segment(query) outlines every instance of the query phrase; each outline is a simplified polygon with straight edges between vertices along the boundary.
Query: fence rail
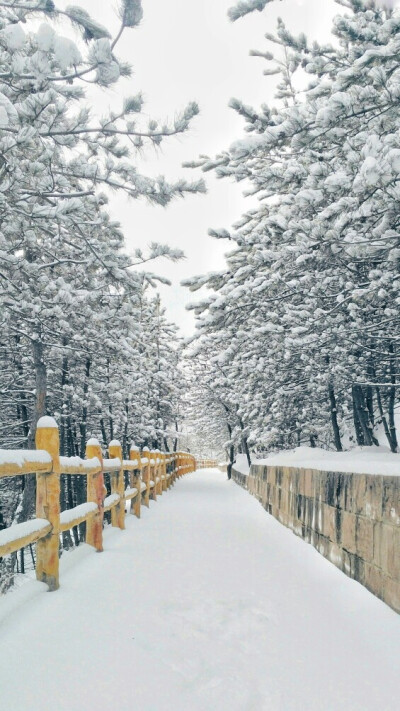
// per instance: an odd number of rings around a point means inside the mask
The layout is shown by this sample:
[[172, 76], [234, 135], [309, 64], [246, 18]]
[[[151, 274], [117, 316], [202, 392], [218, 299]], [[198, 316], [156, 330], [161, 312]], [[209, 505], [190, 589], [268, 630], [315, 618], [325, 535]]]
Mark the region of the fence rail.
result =
[[[114, 439], [108, 446], [109, 458], [103, 458], [101, 446], [95, 438], [87, 442], [85, 458], [59, 456], [59, 430], [54, 418], [44, 417], [38, 422], [36, 437], [36, 451], [0, 450], [0, 478], [32, 474], [36, 475], [36, 518], [10, 527], [0, 531], [0, 557], [13, 553], [33, 543], [37, 543], [36, 568], [36, 578], [47, 584], [51, 592], [59, 588], [59, 542], [60, 534], [86, 521], [86, 542], [99, 552], [103, 551], [103, 521], [105, 512], [111, 511], [111, 526], [125, 529], [126, 502], [131, 500], [131, 513], [140, 518], [142, 504], [148, 507], [150, 499], [154, 500], [173, 485], [176, 479], [196, 470], [196, 461], [193, 455], [184, 452], [164, 453], [144, 448], [141, 452], [137, 447], [131, 446], [129, 460], [123, 460], [121, 443]], [[86, 477], [87, 502], [65, 511], [60, 511], [60, 475], [82, 475]], [[105, 498], [104, 474], [110, 474], [111, 494]], [[125, 472], [129, 472], [129, 486], [125, 489]]]
[[198, 470], [199, 469], [208, 468], [214, 468], [218, 466], [218, 464], [217, 460], [211, 459], [197, 459], [196, 461]]

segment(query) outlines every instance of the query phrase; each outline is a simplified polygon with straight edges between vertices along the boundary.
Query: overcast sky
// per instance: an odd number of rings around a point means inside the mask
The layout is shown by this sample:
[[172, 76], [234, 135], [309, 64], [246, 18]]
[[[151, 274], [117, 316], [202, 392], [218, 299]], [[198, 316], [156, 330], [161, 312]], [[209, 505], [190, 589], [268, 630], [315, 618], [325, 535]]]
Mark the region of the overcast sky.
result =
[[[117, 97], [142, 91], [146, 98], [145, 110], [149, 116], [162, 119], [172, 117], [190, 101], [195, 100], [200, 104], [201, 115], [195, 119], [191, 130], [179, 138], [168, 139], [157, 154], [151, 149], [140, 166], [143, 172], [153, 175], [163, 174], [172, 178], [184, 175], [189, 179], [197, 178], [196, 172], [180, 167], [184, 161], [196, 159], [200, 152], [211, 156], [228, 146], [243, 134], [243, 122], [228, 106], [229, 99], [234, 96], [255, 107], [272, 99], [274, 79], [263, 76], [264, 60], [248, 56], [250, 49], [266, 49], [265, 32], [274, 30], [279, 15], [293, 32], [302, 32], [318, 40], [328, 39], [332, 16], [339, 10], [334, 0], [286, 0], [268, 5], [262, 13], [256, 12], [232, 24], [227, 20], [227, 10], [235, 0], [143, 0], [144, 18], [139, 28], [127, 31], [118, 46], [118, 56], [129, 61], [134, 67], [133, 79], [119, 83], [113, 91], [108, 90], [101, 96], [105, 106], [110, 106]], [[179, 286], [181, 280], [192, 275], [220, 269], [224, 265], [223, 252], [229, 248], [227, 243], [213, 240], [207, 236], [208, 227], [229, 227], [251, 204], [242, 197], [243, 186], [231, 182], [215, 180], [212, 175], [206, 174], [208, 195], [192, 196], [175, 202], [166, 208], [154, 207], [120, 196], [113, 199], [111, 212], [122, 222], [128, 248], [144, 247], [152, 241], [166, 242], [185, 251], [186, 259], [176, 265], [163, 260], [156, 263], [152, 270], [172, 280], [172, 286], [159, 288], [169, 316], [187, 334], [193, 330], [193, 316], [184, 306], [196, 296]], [[110, 29], [117, 28], [116, 3], [111, 0], [79, 0], [79, 4]]]

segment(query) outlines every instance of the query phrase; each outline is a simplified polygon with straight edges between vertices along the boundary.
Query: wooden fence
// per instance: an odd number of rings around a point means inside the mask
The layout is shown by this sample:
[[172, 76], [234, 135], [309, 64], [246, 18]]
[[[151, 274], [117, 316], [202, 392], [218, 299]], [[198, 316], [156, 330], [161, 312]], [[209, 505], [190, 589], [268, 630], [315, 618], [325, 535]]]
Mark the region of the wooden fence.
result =
[[218, 466], [217, 460], [209, 459], [196, 459], [197, 469], [210, 468], [214, 468]]
[[[59, 540], [60, 534], [86, 521], [86, 542], [100, 552], [103, 550], [103, 518], [105, 512], [111, 511], [111, 525], [124, 530], [126, 501], [131, 500], [131, 513], [140, 518], [141, 505], [149, 506], [149, 499], [155, 499], [172, 486], [177, 478], [196, 470], [196, 460], [192, 455], [184, 452], [166, 453], [131, 447], [129, 460], [123, 460], [121, 444], [115, 439], [108, 446], [109, 459], [103, 458], [101, 446], [95, 438], [87, 442], [85, 459], [59, 456], [59, 432], [57, 424], [52, 417], [42, 417], [38, 424], [36, 438], [36, 451], [0, 450], [0, 477], [11, 477], [30, 474], [36, 474], [36, 518], [0, 531], [0, 557], [13, 553], [33, 543], [37, 543], [36, 576], [38, 580], [47, 583], [51, 592], [59, 588]], [[87, 484], [87, 502], [60, 513], [60, 474], [71, 475], [85, 475]], [[104, 473], [110, 474], [111, 494], [105, 498]], [[125, 472], [129, 472], [129, 487], [125, 489]]]

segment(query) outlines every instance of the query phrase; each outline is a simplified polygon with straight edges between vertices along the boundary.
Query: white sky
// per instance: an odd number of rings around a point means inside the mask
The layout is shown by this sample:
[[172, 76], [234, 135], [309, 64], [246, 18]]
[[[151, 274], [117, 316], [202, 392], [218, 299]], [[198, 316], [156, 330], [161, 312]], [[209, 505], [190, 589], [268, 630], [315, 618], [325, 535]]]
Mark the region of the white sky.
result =
[[[190, 180], [199, 177], [195, 171], [181, 169], [182, 162], [196, 159], [201, 152], [213, 156], [242, 135], [244, 122], [227, 105], [232, 95], [253, 106], [272, 100], [274, 79], [263, 76], [264, 60], [248, 56], [250, 49], [268, 49], [264, 33], [275, 29], [277, 17], [282, 17], [290, 29], [320, 40], [328, 39], [332, 16], [340, 9], [332, 0], [283, 0], [232, 24], [227, 19], [227, 10], [235, 0], [143, 0], [144, 18], [140, 27], [126, 32], [118, 46], [118, 56], [129, 61], [134, 67], [133, 79], [119, 83], [113, 91], [108, 90], [102, 97], [105, 107], [113, 104], [114, 98], [142, 91], [146, 98], [145, 112], [155, 118], [171, 117], [193, 99], [200, 104], [201, 114], [194, 120], [191, 132], [165, 142], [157, 154], [151, 149], [140, 166], [142, 171], [152, 175], [164, 174], [172, 178], [184, 175]], [[172, 280], [172, 287], [159, 287], [169, 316], [187, 334], [193, 330], [193, 315], [185, 310], [185, 305], [197, 297], [179, 285], [181, 280], [190, 276], [220, 269], [224, 265], [223, 254], [229, 247], [228, 243], [213, 240], [207, 236], [208, 227], [229, 227], [251, 204], [242, 197], [243, 186], [227, 181], [218, 181], [210, 174], [205, 175], [209, 194], [178, 200], [166, 208], [155, 207], [120, 196], [113, 198], [112, 213], [122, 223], [128, 248], [144, 247], [152, 241], [165, 242], [184, 250], [187, 259], [175, 265], [162, 259], [153, 265], [153, 271]], [[111, 0], [79, 0], [79, 4], [110, 29], [117, 28], [116, 3]]]

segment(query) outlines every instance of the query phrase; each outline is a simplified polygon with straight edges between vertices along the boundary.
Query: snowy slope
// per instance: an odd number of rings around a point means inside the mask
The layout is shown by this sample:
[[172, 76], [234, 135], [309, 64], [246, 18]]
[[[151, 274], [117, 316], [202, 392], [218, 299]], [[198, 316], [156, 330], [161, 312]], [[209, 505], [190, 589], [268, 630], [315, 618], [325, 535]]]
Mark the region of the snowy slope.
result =
[[295, 449], [272, 454], [267, 459], [253, 460], [253, 464], [267, 464], [271, 466], [286, 466], [312, 468], [324, 471], [331, 471], [370, 474], [377, 474], [391, 476], [400, 476], [400, 454], [394, 454], [388, 451], [386, 447], [360, 447], [350, 451], [342, 452], [332, 452], [318, 448], [300, 447]]
[[28, 587], [6, 597], [0, 605], [6, 615], [0, 622], [0, 682], [2, 711], [111, 711], [286, 711], [371, 711], [391, 709], [400, 692], [400, 617], [264, 512], [255, 500], [220, 473], [208, 470], [187, 477], [143, 514], [143, 520], [128, 518], [126, 531], [106, 531], [104, 553], [96, 554], [86, 546], [63, 559], [60, 591], [48, 594], [39, 582], [29, 587], [36, 594], [28, 600]]

